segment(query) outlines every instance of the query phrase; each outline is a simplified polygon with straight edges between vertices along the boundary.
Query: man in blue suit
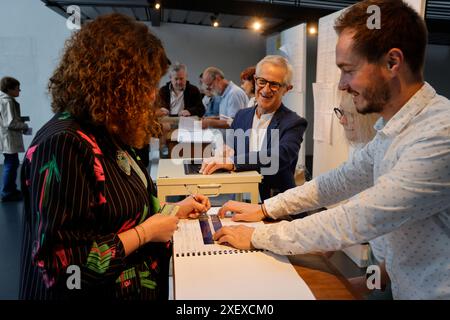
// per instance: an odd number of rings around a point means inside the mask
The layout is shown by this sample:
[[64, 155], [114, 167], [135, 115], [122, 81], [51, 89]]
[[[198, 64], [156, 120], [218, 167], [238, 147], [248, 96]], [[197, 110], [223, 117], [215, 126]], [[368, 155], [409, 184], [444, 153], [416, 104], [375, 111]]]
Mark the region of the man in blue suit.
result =
[[201, 170], [202, 174], [210, 174], [219, 169], [239, 171], [258, 170], [263, 176], [263, 180], [260, 186], [260, 195], [262, 200], [269, 198], [273, 193], [282, 192], [295, 186], [294, 175], [301, 143], [303, 139], [303, 134], [307, 126], [307, 121], [283, 105], [282, 98], [292, 87], [292, 67], [284, 57], [278, 56], [267, 56], [257, 64], [255, 78], [256, 87], [255, 92], [257, 106], [240, 110], [236, 115], [231, 127], [233, 135], [231, 139], [227, 136], [227, 142], [232, 148], [225, 146], [225, 151], [212, 158], [204, 159]]

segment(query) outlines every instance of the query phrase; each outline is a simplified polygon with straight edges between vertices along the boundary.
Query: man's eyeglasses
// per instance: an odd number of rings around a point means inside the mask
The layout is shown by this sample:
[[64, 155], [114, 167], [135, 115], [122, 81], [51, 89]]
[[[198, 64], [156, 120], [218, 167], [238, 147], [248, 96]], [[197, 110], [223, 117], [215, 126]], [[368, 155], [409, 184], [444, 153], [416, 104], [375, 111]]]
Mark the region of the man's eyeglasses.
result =
[[215, 77], [212, 77], [212, 79], [209, 84], [205, 84], [207, 83], [203, 81], [203, 86], [205, 90], [211, 91], [212, 89], [212, 85], [216, 79]]
[[255, 75], [255, 82], [257, 86], [263, 88], [268, 84], [269, 84], [269, 89], [273, 92], [277, 92], [280, 88], [285, 86], [285, 84], [273, 81], [269, 81], [261, 77], [256, 77]]
[[333, 110], [336, 116], [339, 120], [345, 115], [343, 110], [339, 108], [334, 108]]

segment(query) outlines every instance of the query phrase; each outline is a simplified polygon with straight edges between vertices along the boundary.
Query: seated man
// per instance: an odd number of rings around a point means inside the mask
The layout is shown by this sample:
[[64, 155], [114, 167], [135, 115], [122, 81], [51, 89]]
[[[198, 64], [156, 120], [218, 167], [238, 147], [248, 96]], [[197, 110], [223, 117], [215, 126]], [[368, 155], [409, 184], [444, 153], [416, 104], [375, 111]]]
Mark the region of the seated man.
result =
[[269, 198], [273, 191], [283, 192], [295, 186], [294, 174], [301, 142], [308, 122], [282, 104], [282, 96], [292, 88], [291, 82], [292, 78], [292, 67], [286, 59], [280, 56], [267, 56], [257, 64], [255, 77], [256, 83], [256, 99], [257, 103], [256, 107], [242, 109], [237, 113], [232, 125], [233, 141], [227, 136], [227, 143], [233, 146], [231, 153], [229, 148], [225, 146], [225, 151], [213, 158], [208, 158], [203, 161], [201, 172], [205, 174], [210, 174], [221, 168], [238, 171], [258, 170], [264, 177], [259, 189], [262, 200]]
[[199, 89], [195, 86], [190, 84], [187, 80], [187, 69], [185, 65], [178, 63], [170, 67], [170, 82], [166, 83], [166, 85], [160, 88], [160, 97], [162, 101], [162, 106], [157, 114], [159, 116], [175, 115], [182, 116], [197, 116], [202, 117], [205, 112], [205, 109], [201, 100], [201, 95]]
[[220, 114], [220, 105], [221, 97], [213, 94], [210, 88], [208, 88], [204, 85], [202, 80], [203, 74], [204, 73], [201, 73], [199, 79], [199, 88], [202, 95], [203, 95], [202, 100], [203, 105], [205, 108], [205, 112], [204, 116], [205, 118], [210, 117], [214, 117], [218, 118]]
[[202, 119], [202, 128], [213, 128], [226, 129], [230, 128], [231, 123], [236, 114], [240, 109], [244, 109], [248, 103], [248, 98], [245, 92], [238, 86], [231, 81], [225, 79], [224, 73], [219, 69], [215, 67], [209, 67], [203, 71], [202, 82], [206, 92], [210, 91], [215, 96], [220, 97], [219, 113], [219, 117], [210, 117]]

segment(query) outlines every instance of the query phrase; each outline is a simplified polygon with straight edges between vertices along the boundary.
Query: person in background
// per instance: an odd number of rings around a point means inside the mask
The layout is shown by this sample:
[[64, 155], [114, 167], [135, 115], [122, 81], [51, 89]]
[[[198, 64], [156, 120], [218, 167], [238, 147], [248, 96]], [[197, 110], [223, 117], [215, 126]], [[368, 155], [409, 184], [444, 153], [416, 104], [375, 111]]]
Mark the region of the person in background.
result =
[[367, 143], [373, 139], [376, 133], [374, 126], [380, 116], [376, 113], [363, 115], [357, 112], [354, 104], [352, 95], [346, 92], [342, 92], [340, 106], [333, 110], [339, 122], [342, 126], [344, 130], [346, 139], [349, 145], [355, 150], [364, 147]]
[[[296, 186], [294, 175], [301, 143], [307, 126], [307, 121], [282, 104], [282, 98], [292, 87], [291, 83], [293, 74], [292, 67], [285, 57], [271, 55], [265, 57], [257, 64], [255, 77], [256, 87], [256, 106], [240, 110], [236, 115], [231, 127], [233, 135], [232, 139], [228, 138], [230, 146], [225, 145], [224, 151], [216, 153], [215, 157], [204, 159], [200, 172], [207, 175], [221, 169], [232, 171], [243, 171], [256, 170], [263, 175], [263, 180], [259, 185], [260, 195], [262, 200], [269, 198], [273, 194], [287, 190]], [[246, 135], [241, 137], [241, 133]]]
[[[317, 177], [302, 186], [294, 188], [265, 201], [261, 206], [234, 202], [227, 203], [218, 214], [224, 215], [227, 210], [235, 211], [234, 220], [256, 221], [266, 217], [277, 218], [293, 212], [301, 212], [332, 205], [346, 199], [345, 203], [298, 220], [265, 225], [255, 229], [245, 226], [221, 228], [214, 236], [214, 240], [242, 249], [258, 248], [289, 255], [333, 251], [377, 238], [381, 239], [385, 268], [391, 282], [393, 299], [450, 299], [450, 245], [449, 241], [450, 227], [450, 101], [438, 93], [422, 78], [427, 40], [427, 30], [424, 21], [412, 7], [400, 0], [365, 0], [357, 3], [342, 13], [334, 23], [338, 38], [336, 49], [336, 64], [342, 70], [338, 88], [350, 94], [358, 112], [364, 114], [378, 113], [382, 117], [375, 123], [376, 137], [363, 148], [357, 151], [341, 166]], [[381, 17], [381, 29], [369, 29], [366, 22], [372, 17], [368, 6], [378, 6]], [[381, 270], [373, 275], [380, 280]]]
[[20, 299], [68, 299], [168, 299], [168, 270], [172, 249], [170, 241], [180, 218], [196, 217], [210, 207], [208, 198], [201, 195], [191, 196], [174, 205], [160, 203], [156, 197], [155, 187], [146, 170], [136, 158], [133, 149], [141, 147], [149, 142], [150, 137], [158, 135], [160, 128], [155, 114], [159, 80], [168, 68], [168, 61], [161, 41], [151, 33], [148, 27], [125, 15], [116, 13], [102, 16], [86, 24], [69, 38], [60, 62], [49, 81], [49, 90], [55, 115], [37, 133], [26, 153], [22, 167], [21, 182], [24, 195], [24, 234], [21, 257]]
[[249, 99], [249, 103], [248, 101], [247, 107], [251, 107], [255, 106], [256, 102], [255, 97], [255, 81], [254, 77], [255, 77], [256, 68], [253, 66], [251, 66], [242, 71], [240, 75], [241, 84], [241, 88], [244, 90], [247, 95]]
[[214, 96], [219, 96], [221, 100], [219, 108], [219, 118], [214, 117], [204, 118], [202, 120], [202, 128], [213, 128], [226, 129], [230, 128], [232, 122], [237, 112], [247, 106], [248, 102], [248, 98], [243, 90], [232, 82], [226, 79], [223, 72], [219, 69], [215, 67], [208, 67], [203, 72], [202, 82], [205, 87], [205, 90], [211, 91]]
[[204, 86], [202, 80], [203, 74], [200, 74], [199, 80], [200, 90], [203, 95], [202, 100], [202, 102], [205, 108], [205, 112], [204, 117], [206, 118], [210, 117], [218, 119], [220, 111], [220, 100], [221, 100], [220, 96], [215, 96], [209, 89]]
[[[340, 106], [333, 110], [337, 119], [344, 129], [346, 139], [350, 147], [350, 154], [351, 154], [362, 148], [373, 139], [376, 133], [374, 126], [376, 122], [379, 118], [379, 114], [375, 113], [365, 115], [358, 113], [354, 104], [352, 95], [346, 92], [342, 92]], [[384, 259], [382, 239], [374, 238], [368, 244], [368, 265], [379, 265], [383, 273], [383, 283], [382, 290], [376, 290], [372, 291], [368, 290], [366, 283], [366, 276], [356, 277], [348, 280], [360, 293], [366, 294], [369, 299], [392, 299], [392, 295], [389, 284], [383, 261]]]
[[0, 198], [1, 202], [14, 201], [18, 201], [22, 200], [22, 195], [21, 191], [17, 189], [16, 181], [17, 175], [17, 171], [19, 167], [19, 161], [18, 152], [24, 152], [24, 144], [22, 135], [27, 131], [29, 127], [23, 120], [21, 116], [20, 105], [15, 98], [19, 97], [20, 93], [20, 83], [17, 79], [10, 77], [5, 77], [0, 80], [0, 151], [4, 154], [3, 177], [3, 183]]
[[205, 114], [205, 109], [202, 103], [199, 89], [195, 86], [190, 84], [187, 80], [187, 68], [184, 64], [176, 63], [170, 67], [169, 76], [170, 74], [170, 81], [159, 90], [162, 106], [158, 112], [158, 116], [165, 116], [169, 115], [174, 116], [196, 116], [201, 117]]

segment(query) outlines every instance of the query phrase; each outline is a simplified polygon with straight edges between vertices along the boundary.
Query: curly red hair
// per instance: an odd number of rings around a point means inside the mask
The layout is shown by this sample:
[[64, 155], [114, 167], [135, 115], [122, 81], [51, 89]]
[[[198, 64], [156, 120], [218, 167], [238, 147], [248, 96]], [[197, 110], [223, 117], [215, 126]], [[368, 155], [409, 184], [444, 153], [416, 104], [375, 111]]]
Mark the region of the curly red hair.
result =
[[98, 126], [104, 126], [108, 132], [130, 146], [140, 148], [149, 142], [150, 137], [160, 135], [161, 129], [155, 115], [158, 83], [161, 77], [167, 70], [169, 62], [164, 49], [160, 40], [152, 34], [147, 26], [121, 14], [114, 13], [102, 16], [85, 25], [68, 40], [65, 45], [65, 50], [59, 65], [54, 72], [49, 82], [49, 91], [52, 98], [52, 111], [57, 112], [68, 111], [78, 120]]
[[251, 91], [254, 92], [255, 90], [255, 81], [254, 76], [256, 72], [256, 68], [255, 66], [251, 66], [242, 71], [240, 75], [240, 80], [242, 81], [246, 80], [251, 82], [252, 83], [252, 87]]

